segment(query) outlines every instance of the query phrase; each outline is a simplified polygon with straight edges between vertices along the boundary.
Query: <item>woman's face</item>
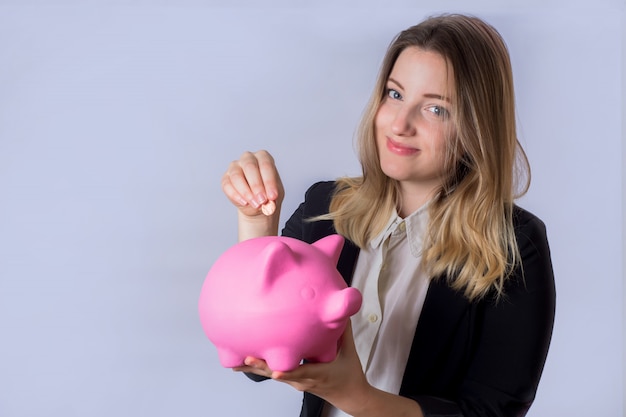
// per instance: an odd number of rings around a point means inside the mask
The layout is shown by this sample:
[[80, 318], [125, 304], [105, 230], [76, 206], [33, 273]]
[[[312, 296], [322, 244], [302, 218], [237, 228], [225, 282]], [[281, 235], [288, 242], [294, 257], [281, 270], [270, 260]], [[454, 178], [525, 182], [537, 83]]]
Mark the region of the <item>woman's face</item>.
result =
[[415, 47], [408, 47], [401, 52], [394, 65], [386, 84], [385, 94], [375, 117], [375, 131], [377, 147], [382, 171], [389, 177], [399, 181], [402, 192], [407, 192], [424, 196], [429, 195], [440, 186], [444, 167], [444, 160], [448, 137], [455, 134], [451, 113], [452, 97], [455, 93], [452, 70], [440, 54]]

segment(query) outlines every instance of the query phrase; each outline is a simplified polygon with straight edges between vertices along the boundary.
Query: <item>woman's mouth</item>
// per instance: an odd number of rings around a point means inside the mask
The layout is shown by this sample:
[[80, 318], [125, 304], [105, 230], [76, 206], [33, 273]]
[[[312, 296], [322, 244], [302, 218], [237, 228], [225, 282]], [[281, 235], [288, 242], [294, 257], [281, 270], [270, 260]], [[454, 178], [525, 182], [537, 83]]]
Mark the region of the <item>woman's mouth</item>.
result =
[[419, 149], [414, 148], [405, 146], [399, 143], [394, 141], [388, 137], [386, 143], [388, 150], [393, 153], [397, 155], [404, 156], [410, 156], [415, 154], [419, 152]]

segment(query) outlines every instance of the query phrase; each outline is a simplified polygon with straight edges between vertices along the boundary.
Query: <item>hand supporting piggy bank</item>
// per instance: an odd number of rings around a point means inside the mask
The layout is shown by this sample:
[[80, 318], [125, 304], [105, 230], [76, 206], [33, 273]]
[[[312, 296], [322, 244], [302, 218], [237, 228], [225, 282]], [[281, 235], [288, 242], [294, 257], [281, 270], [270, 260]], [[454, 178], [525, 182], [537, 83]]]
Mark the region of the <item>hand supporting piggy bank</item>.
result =
[[362, 298], [359, 291], [346, 285], [336, 266], [344, 241], [340, 235], [331, 235], [310, 244], [288, 237], [270, 236], [251, 239], [239, 243], [227, 250], [213, 265], [206, 278], [200, 294], [199, 307], [200, 319], [206, 335], [217, 348], [220, 362], [226, 368], [241, 366], [246, 356], [264, 359], [271, 370], [288, 371], [297, 367], [303, 359], [313, 362], [330, 362], [337, 356], [337, 342], [344, 331], [349, 317], [357, 312], [361, 306]]

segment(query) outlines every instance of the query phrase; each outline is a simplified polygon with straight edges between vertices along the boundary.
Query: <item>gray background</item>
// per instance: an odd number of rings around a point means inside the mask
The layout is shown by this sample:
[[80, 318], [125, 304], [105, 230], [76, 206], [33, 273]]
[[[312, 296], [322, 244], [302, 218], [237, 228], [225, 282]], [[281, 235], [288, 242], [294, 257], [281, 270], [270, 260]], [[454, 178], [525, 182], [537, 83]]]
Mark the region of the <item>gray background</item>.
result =
[[301, 394], [277, 382], [256, 384], [219, 366], [215, 349], [204, 336], [197, 316], [197, 299], [205, 275], [214, 260], [236, 240], [236, 215], [220, 191], [220, 178], [228, 163], [246, 150], [267, 149], [275, 155], [287, 190], [283, 216], [290, 214], [313, 181], [360, 173], [351, 140], [388, 43], [397, 32], [441, 10], [474, 13], [498, 27], [510, 47], [516, 82], [520, 135], [533, 167], [533, 187], [519, 203], [539, 215], [548, 226], [558, 289], [558, 308], [552, 346], [531, 416], [624, 416], [624, 255], [623, 45], [624, 1], [485, 1], [439, 1], [434, 9], [424, 2], [396, 1], [383, 8], [375, 1], [299, 3], [282, 1], [251, 2], [137, 1], [0, 2], [0, 417], [42, 416], [297, 416]]

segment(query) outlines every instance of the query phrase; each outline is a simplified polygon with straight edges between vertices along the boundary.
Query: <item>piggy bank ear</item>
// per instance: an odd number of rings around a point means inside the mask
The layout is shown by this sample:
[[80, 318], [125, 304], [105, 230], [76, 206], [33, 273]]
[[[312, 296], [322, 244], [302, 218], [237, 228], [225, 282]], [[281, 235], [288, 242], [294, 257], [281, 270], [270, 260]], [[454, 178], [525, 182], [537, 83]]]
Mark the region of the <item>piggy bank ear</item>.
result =
[[333, 265], [337, 265], [343, 246], [344, 242], [344, 238], [338, 234], [334, 234], [325, 237], [313, 243], [312, 245], [323, 252], [327, 256], [333, 261]]
[[263, 292], [269, 290], [281, 275], [295, 266], [296, 262], [296, 255], [287, 244], [279, 240], [274, 240], [267, 245], [260, 253], [260, 260], [261, 284]]

